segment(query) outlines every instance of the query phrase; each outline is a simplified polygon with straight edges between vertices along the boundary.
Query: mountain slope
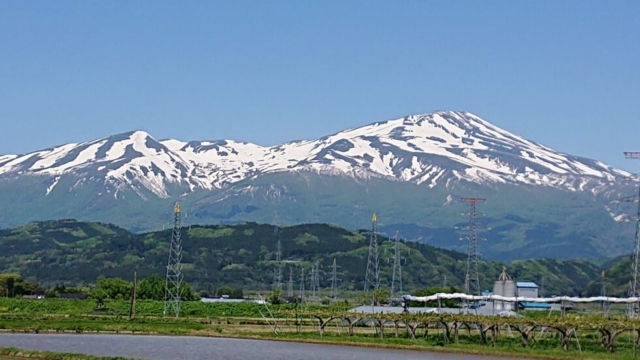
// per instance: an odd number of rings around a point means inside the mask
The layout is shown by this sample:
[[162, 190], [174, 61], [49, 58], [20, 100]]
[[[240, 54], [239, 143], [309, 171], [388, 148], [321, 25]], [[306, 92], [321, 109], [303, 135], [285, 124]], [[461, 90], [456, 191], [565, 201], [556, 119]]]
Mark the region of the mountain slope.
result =
[[[279, 235], [275, 234], [273, 225], [247, 223], [230, 226], [193, 226], [183, 231], [183, 259], [185, 280], [204, 290], [227, 284], [253, 290], [270, 290], [274, 276], [277, 242], [281, 241], [284, 280], [291, 272], [298, 290], [300, 270], [304, 268], [307, 276], [314, 263], [318, 262], [321, 270], [320, 285], [324, 289], [330, 286], [331, 264], [335, 258], [339, 267], [339, 287], [346, 290], [361, 290], [363, 286], [369, 234], [363, 231], [357, 232], [324, 224], [306, 224], [280, 228]], [[0, 250], [5, 256], [0, 271], [18, 273], [27, 279], [39, 281], [48, 285], [59, 283], [93, 283], [100, 276], [129, 278], [136, 267], [141, 278], [154, 274], [164, 276], [171, 230], [140, 234], [133, 234], [113, 225], [62, 220], [33, 223], [17, 228], [0, 231]], [[441, 285], [443, 281], [452, 286], [462, 287], [467, 255], [416, 243], [404, 243], [400, 246], [403, 259], [403, 287], [408, 293], [424, 287]], [[533, 260], [516, 262], [509, 271], [520, 279], [538, 281], [543, 277], [545, 292], [576, 294], [598, 273], [598, 266], [582, 261]], [[381, 286], [389, 286], [392, 269], [391, 255], [393, 242], [380, 235]], [[498, 262], [480, 262], [482, 288], [489, 289], [505, 264]]]
[[601, 185], [629, 175], [597, 161], [563, 154], [505, 131], [470, 113], [444, 111], [382, 122], [342, 132], [316, 140], [292, 142], [270, 147], [224, 140], [183, 142], [176, 140], [158, 141], [145, 132], [136, 131], [78, 144], [69, 144], [20, 156], [11, 155], [0, 158], [0, 175], [46, 175], [54, 178], [45, 195], [55, 187], [58, 176], [69, 173], [92, 177], [100, 176], [116, 188], [145, 188], [161, 198], [169, 196], [168, 184], [178, 185], [190, 190], [218, 188], [266, 173], [289, 171], [310, 171], [366, 178], [376, 176], [432, 186], [462, 179], [478, 183], [517, 183], [557, 187], [572, 190], [581, 190], [590, 185], [593, 192]]
[[372, 212], [380, 212], [381, 230], [391, 233], [401, 229], [406, 238], [464, 251], [465, 245], [459, 240], [465, 220], [460, 214], [469, 208], [458, 199], [471, 196], [488, 198], [479, 210], [485, 214], [482, 224], [489, 229], [484, 235], [488, 240], [479, 247], [485, 257], [508, 260], [541, 256], [563, 258], [616, 256], [628, 252], [631, 247], [629, 231], [616, 224], [628, 215], [629, 208], [611, 201], [629, 193], [634, 184], [622, 181], [630, 174], [597, 161], [561, 153], [503, 130], [472, 114], [464, 112], [442, 111], [376, 123], [313, 140], [292, 142], [270, 147], [228, 140], [202, 141], [157, 140], [145, 132], [136, 131], [82, 143], [64, 145], [23, 155], [0, 155], [0, 226], [16, 226], [29, 221], [61, 218], [113, 222], [134, 231], [157, 229], [169, 220], [173, 202], [178, 198], [195, 222], [204, 224], [255, 221], [283, 224], [329, 222], [352, 228], [366, 228]]

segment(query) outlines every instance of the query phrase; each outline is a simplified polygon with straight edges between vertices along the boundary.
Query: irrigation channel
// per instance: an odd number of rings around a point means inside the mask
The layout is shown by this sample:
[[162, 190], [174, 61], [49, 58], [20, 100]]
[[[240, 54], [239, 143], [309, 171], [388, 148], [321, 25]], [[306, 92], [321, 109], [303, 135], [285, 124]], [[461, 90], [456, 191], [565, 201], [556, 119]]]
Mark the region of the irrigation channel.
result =
[[[193, 360], [226, 359], [232, 360], [250, 359], [273, 360], [277, 359], [298, 360], [331, 359], [374, 360], [392, 359], [399, 360], [427, 359], [432, 360], [487, 360], [496, 358], [491, 356], [436, 353], [423, 351], [399, 350], [318, 344], [298, 343], [276, 341], [178, 336], [109, 335], [42, 334], [0, 334], [0, 347], [14, 347], [31, 350], [80, 353], [99, 356], [119, 356], [139, 359], [162, 360], [186, 359]], [[506, 360], [516, 360], [507, 358], [500, 358]]]

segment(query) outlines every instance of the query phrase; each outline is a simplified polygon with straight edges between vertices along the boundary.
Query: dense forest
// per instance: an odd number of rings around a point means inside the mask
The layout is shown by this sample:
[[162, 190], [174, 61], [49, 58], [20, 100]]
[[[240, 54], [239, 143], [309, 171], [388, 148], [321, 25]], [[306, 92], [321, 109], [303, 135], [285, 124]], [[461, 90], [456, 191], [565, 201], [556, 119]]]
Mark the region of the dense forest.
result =
[[[336, 260], [340, 290], [359, 290], [363, 287], [370, 232], [365, 230], [353, 231], [326, 224], [308, 224], [277, 228], [268, 224], [245, 223], [225, 226], [190, 226], [182, 230], [184, 279], [193, 286], [194, 291], [215, 294], [219, 287], [249, 290], [270, 290], [274, 281], [278, 240], [281, 244], [284, 290], [291, 276], [296, 290], [303, 270], [307, 282], [313, 265], [318, 263], [320, 288], [330, 287], [332, 262]], [[141, 278], [165, 277], [171, 230], [135, 234], [110, 224], [60, 220], [30, 223], [18, 228], [0, 230], [0, 250], [3, 260], [0, 271], [19, 275], [28, 281], [50, 288], [60, 284], [79, 286], [97, 283], [98, 279], [117, 277], [130, 280], [135, 269]], [[510, 265], [495, 261], [479, 263], [482, 289], [491, 289], [503, 266], [507, 266], [508, 272], [517, 280], [537, 282], [541, 287], [541, 295], [578, 295], [600, 277], [601, 267], [586, 261], [538, 259], [513, 261]], [[466, 265], [466, 254], [411, 242], [401, 242], [402, 275], [405, 293], [435, 286], [456, 286], [462, 289]], [[379, 234], [381, 286], [386, 287], [391, 281], [393, 247], [394, 241]]]

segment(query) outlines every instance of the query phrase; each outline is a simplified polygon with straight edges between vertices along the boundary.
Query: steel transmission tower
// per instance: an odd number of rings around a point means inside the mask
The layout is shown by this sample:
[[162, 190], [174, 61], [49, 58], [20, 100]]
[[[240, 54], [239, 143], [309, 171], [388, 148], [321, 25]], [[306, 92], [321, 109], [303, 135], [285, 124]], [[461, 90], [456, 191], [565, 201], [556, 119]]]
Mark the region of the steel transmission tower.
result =
[[[603, 271], [601, 273], [601, 292], [600, 296], [605, 297], [606, 297], [606, 273], [607, 272]], [[601, 308], [603, 312], [606, 310], [607, 304], [604, 300], [601, 304]]]
[[365, 278], [364, 291], [367, 292], [371, 289], [377, 290], [379, 286], [379, 258], [377, 238], [377, 217], [375, 212], [372, 217], [372, 228], [370, 236], [370, 242], [369, 246], [367, 266]]
[[178, 201], [174, 206], [174, 224], [173, 228], [166, 275], [164, 316], [170, 313], [178, 317], [180, 312], [180, 304], [182, 293], [182, 266], [181, 262], [182, 258], [181, 249], [182, 251], [181, 228], [181, 209]]
[[277, 225], [274, 230], [274, 234], [276, 235], [277, 239], [276, 267], [274, 274], [274, 280], [273, 289], [282, 290], [282, 277], [281, 246], [281, 241], [279, 235], [279, 230]]
[[301, 268], [300, 279], [300, 285], [299, 289], [300, 295], [300, 302], [303, 303], [304, 303], [305, 299], [305, 283], [304, 268]]
[[337, 283], [338, 279], [337, 278], [337, 265], [336, 260], [334, 257], [332, 268], [331, 288], [330, 297], [330, 301], [332, 302], [336, 300], [338, 296]]
[[310, 288], [311, 296], [310, 294], [311, 299], [314, 299], [316, 297], [315, 278], [315, 264], [311, 269], [310, 277], [309, 282], [310, 280]]
[[402, 277], [401, 256], [401, 251], [399, 247], [400, 239], [399, 232], [396, 232], [395, 238], [394, 251], [394, 256], [392, 277], [391, 290], [391, 297], [397, 299], [402, 295], [403, 289]]
[[476, 203], [482, 203], [487, 199], [481, 198], [461, 198], [461, 200], [470, 204], [469, 222], [468, 229], [469, 232], [468, 237], [468, 253], [467, 266], [465, 278], [465, 291], [467, 294], [480, 295], [480, 289], [478, 265], [478, 242], [476, 218]]
[[[636, 218], [635, 220], [636, 224], [634, 243], [633, 262], [631, 285], [630, 294], [631, 297], [637, 297], [639, 294], [637, 285], [639, 264], [640, 260], [640, 183], [638, 189], [638, 195], [637, 199], [635, 199], [638, 203]], [[625, 157], [629, 159], [640, 159], [640, 152], [625, 152]], [[634, 313], [637, 314], [638, 312], [637, 304], [635, 304]]]
[[288, 290], [287, 295], [289, 299], [293, 299], [294, 295], [293, 290], [293, 271], [290, 267], [290, 274], [288, 284]]
[[319, 282], [320, 284], [319, 264], [317, 261], [312, 268], [311, 273], [310, 281], [311, 291], [311, 296], [312, 298], [316, 298], [319, 294], [320, 290], [320, 287]]

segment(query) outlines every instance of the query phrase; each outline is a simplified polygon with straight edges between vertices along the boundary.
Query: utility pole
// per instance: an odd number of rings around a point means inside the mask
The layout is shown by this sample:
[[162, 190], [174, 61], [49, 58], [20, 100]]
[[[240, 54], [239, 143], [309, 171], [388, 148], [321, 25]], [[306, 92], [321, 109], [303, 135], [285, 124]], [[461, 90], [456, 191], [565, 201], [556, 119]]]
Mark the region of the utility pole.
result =
[[467, 281], [466, 282], [465, 290], [467, 294], [480, 295], [480, 289], [478, 265], [478, 242], [476, 218], [476, 203], [482, 203], [487, 199], [481, 198], [461, 198], [461, 200], [470, 204], [469, 222], [468, 229], [469, 232], [468, 237], [468, 254], [466, 276]]
[[377, 237], [377, 215], [374, 213], [371, 220], [372, 226], [370, 237], [367, 266], [365, 278], [364, 291], [367, 292], [373, 289], [372, 300], [375, 306], [375, 292], [379, 286], [379, 255]]
[[395, 299], [399, 299], [402, 294], [403, 290], [401, 258], [401, 251], [399, 247], [400, 239], [398, 230], [395, 235], [394, 252], [394, 257], [392, 277], [391, 290], [391, 297]]
[[[635, 221], [636, 225], [634, 243], [633, 262], [632, 277], [631, 282], [630, 297], [638, 297], [639, 293], [638, 292], [637, 282], [638, 278], [638, 270], [640, 259], [640, 183], [638, 186], [638, 193], [636, 201], [638, 202], [637, 212]], [[640, 152], [625, 152], [624, 154], [627, 159], [636, 159], [640, 160]], [[634, 306], [632, 315], [635, 316], [638, 314], [638, 306], [637, 302]]]
[[179, 203], [177, 201], [174, 206], [174, 221], [167, 268], [165, 290], [165, 305], [163, 313], [165, 316], [169, 312], [174, 313], [177, 318], [180, 312], [180, 304], [182, 292], [182, 266], [181, 262], [182, 256], [181, 252], [182, 248], [181, 231], [181, 211]]
[[135, 317], [136, 309], [136, 305], [137, 285], [137, 268], [134, 272], [132, 288], [132, 293], [130, 309], [130, 319], [134, 319]]

